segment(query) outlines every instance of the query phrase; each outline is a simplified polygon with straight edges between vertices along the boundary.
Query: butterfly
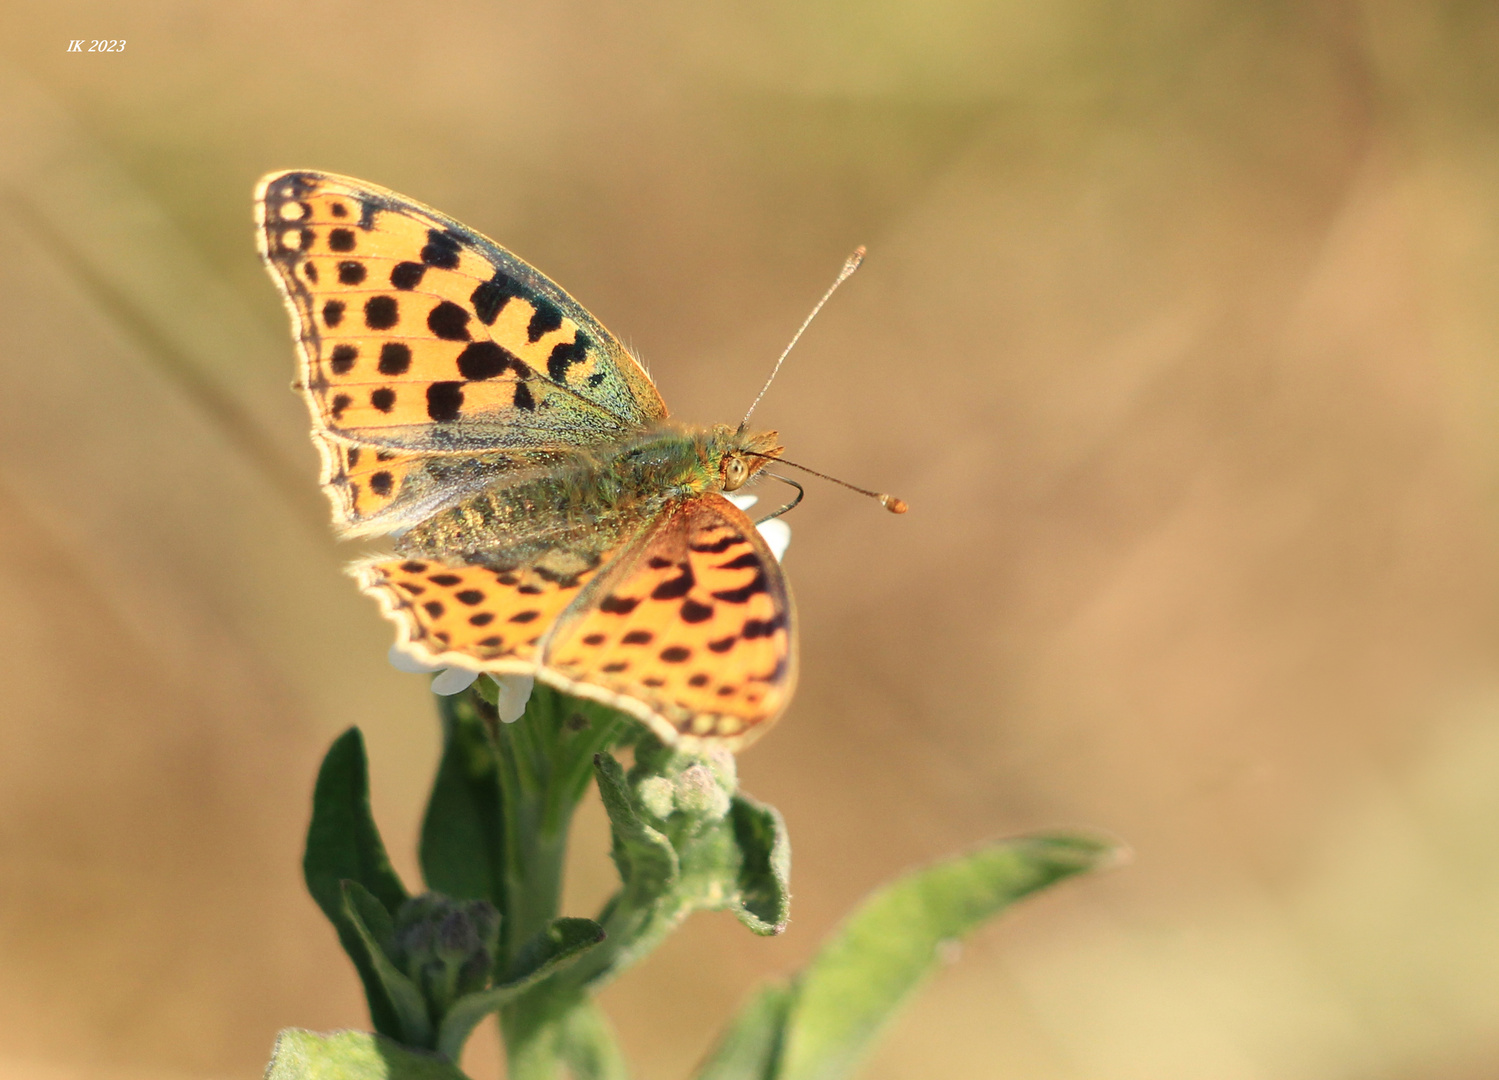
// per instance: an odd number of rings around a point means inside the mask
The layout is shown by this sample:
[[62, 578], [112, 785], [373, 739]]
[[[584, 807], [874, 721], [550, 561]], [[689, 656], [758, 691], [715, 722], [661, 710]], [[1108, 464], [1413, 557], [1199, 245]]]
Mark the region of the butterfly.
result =
[[512, 252], [437, 211], [372, 183], [299, 169], [264, 176], [255, 193], [258, 248], [290, 311], [300, 358], [298, 388], [306, 400], [337, 532], [347, 537], [393, 536], [395, 555], [366, 559], [350, 568], [360, 587], [396, 625], [401, 650], [432, 664], [529, 677], [632, 714], [668, 743], [738, 748], [764, 731], [785, 709], [797, 678], [794, 606], [781, 566], [749, 518], [727, 499], [783, 452], [775, 432], [676, 423], [640, 362], [572, 297]]

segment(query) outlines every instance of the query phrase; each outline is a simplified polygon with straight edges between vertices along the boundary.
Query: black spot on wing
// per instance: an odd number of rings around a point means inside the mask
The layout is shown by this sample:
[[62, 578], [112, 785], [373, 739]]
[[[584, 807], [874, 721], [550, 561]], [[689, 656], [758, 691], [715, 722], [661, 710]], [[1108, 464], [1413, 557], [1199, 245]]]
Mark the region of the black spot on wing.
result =
[[410, 366], [412, 358], [411, 348], [406, 344], [401, 342], [387, 342], [382, 346], [378, 366], [380, 372], [388, 376], [393, 376], [405, 374]]
[[683, 562], [679, 575], [658, 584], [652, 591], [650, 595], [653, 600], [666, 600], [679, 599], [687, 595], [695, 583], [695, 577], [689, 564]]
[[739, 588], [715, 591], [711, 594], [714, 598], [728, 603], [739, 604], [745, 603], [753, 596], [768, 592], [768, 583], [762, 568], [757, 572], [752, 580]]
[[325, 325], [330, 328], [336, 328], [342, 321], [346, 306], [342, 300], [329, 300], [324, 305], [322, 312]]
[[495, 377], [514, 367], [517, 371], [528, 370], [525, 365], [500, 345], [491, 340], [471, 342], [459, 355], [456, 362], [459, 372], [466, 380], [479, 381]]
[[498, 272], [489, 280], [477, 285], [470, 298], [478, 318], [486, 325], [492, 325], [500, 312], [511, 298], [522, 295], [515, 282]]
[[389, 413], [395, 404], [396, 396], [395, 391], [388, 387], [382, 387], [372, 391], [370, 398], [371, 406], [383, 413]]
[[747, 551], [727, 562], [719, 565], [718, 569], [744, 569], [761, 566], [760, 557], [754, 551]]
[[536, 405], [533, 395], [525, 382], [519, 380], [515, 386], [513, 401], [514, 407], [527, 411], [534, 411]]
[[422, 263], [403, 261], [395, 266], [391, 271], [390, 278], [391, 285], [400, 290], [412, 290], [421, 282], [427, 267]]
[[384, 497], [389, 495], [392, 490], [394, 479], [392, 474], [387, 471], [379, 471], [372, 475], [369, 481], [370, 489], [377, 495]]
[[456, 420], [460, 414], [464, 399], [462, 383], [454, 381], [433, 382], [427, 389], [427, 409], [429, 417], [434, 421], [445, 422]]
[[444, 300], [434, 307], [430, 313], [427, 321], [429, 329], [438, 337], [444, 340], [469, 340], [470, 336], [467, 327], [470, 318], [469, 313], [460, 306], [450, 301]]
[[700, 603], [690, 598], [684, 600], [679, 612], [681, 619], [685, 622], [692, 624], [703, 622], [712, 617], [714, 610], [713, 606]]
[[328, 234], [328, 246], [331, 251], [342, 253], [353, 251], [355, 247], [355, 235], [352, 230], [344, 228], [335, 228]]
[[625, 615], [633, 611], [641, 601], [637, 598], [628, 598], [611, 595], [603, 600], [600, 605], [600, 610], [606, 613]]
[[535, 343], [543, 336], [560, 328], [562, 323], [562, 312], [548, 301], [538, 297], [534, 300], [535, 308], [527, 327], [528, 339], [531, 343]]
[[710, 554], [721, 554], [729, 548], [738, 544], [743, 543], [745, 538], [740, 534], [727, 534], [712, 542], [697, 544], [690, 544], [689, 549], [695, 552]]
[[341, 344], [334, 347], [330, 359], [330, 368], [336, 374], [346, 374], [353, 366], [358, 356], [358, 348], [348, 344]]
[[338, 277], [341, 284], [353, 286], [360, 284], [364, 281], [367, 273], [364, 265], [357, 261], [342, 261], [338, 265]]
[[369, 329], [383, 331], [394, 327], [399, 319], [399, 306], [396, 298], [386, 295], [377, 295], [368, 299], [364, 307], [364, 320]]
[[587, 345], [580, 333], [572, 342], [558, 344], [552, 348], [547, 363], [548, 374], [555, 381], [565, 383], [569, 367], [584, 360], [587, 354]]
[[777, 630], [785, 626], [786, 619], [783, 612], [771, 618], [763, 620], [753, 619], [746, 620], [741, 629], [741, 636], [746, 639], [753, 639], [770, 636]]
[[443, 269], [455, 269], [459, 264], [461, 245], [456, 236], [445, 230], [428, 229], [428, 242], [421, 250], [420, 257], [425, 264]]

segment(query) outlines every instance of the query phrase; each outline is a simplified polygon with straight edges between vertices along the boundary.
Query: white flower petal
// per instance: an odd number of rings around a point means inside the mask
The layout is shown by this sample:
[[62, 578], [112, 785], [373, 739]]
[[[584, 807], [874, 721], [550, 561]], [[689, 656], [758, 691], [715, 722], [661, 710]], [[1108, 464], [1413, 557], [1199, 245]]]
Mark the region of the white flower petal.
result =
[[755, 504], [758, 500], [758, 496], [750, 494], [741, 495], [731, 494], [725, 494], [724, 497], [742, 511], [747, 509]]
[[529, 676], [511, 675], [491, 675], [490, 679], [498, 686], [498, 691], [496, 707], [499, 719], [504, 723], [513, 723], [523, 714], [534, 686], [535, 679]]
[[775, 518], [756, 525], [758, 530], [772, 551], [778, 561], [782, 560], [790, 541], [791, 531], [789, 524], [779, 518]]
[[432, 663], [411, 652], [406, 651], [400, 644], [393, 644], [388, 651], [388, 658], [391, 665], [400, 671], [408, 673], [427, 673], [441, 670], [447, 665]]
[[461, 692], [469, 687], [478, 677], [479, 672], [457, 667], [449, 667], [442, 671], [432, 680], [431, 688], [434, 693], [444, 696], [450, 696]]

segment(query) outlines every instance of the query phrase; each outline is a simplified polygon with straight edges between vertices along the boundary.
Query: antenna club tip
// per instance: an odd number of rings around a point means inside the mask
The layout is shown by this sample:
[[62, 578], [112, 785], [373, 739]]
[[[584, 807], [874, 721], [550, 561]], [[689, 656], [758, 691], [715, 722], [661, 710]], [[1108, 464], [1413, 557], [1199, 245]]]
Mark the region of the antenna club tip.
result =
[[880, 494], [877, 499], [883, 507], [893, 514], [903, 514], [907, 512], [909, 508], [908, 504], [903, 500], [890, 494]]
[[839, 279], [840, 282], [859, 268], [866, 255], [866, 248], [861, 244], [848, 257], [845, 262], [844, 267]]

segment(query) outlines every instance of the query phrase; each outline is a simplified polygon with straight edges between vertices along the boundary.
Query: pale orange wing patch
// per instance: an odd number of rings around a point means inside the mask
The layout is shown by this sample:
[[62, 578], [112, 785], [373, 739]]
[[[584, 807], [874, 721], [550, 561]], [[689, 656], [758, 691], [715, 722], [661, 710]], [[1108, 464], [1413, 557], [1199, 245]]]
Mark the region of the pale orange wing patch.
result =
[[532, 566], [500, 571], [476, 565], [453, 565], [427, 558], [369, 560], [351, 568], [363, 592], [376, 598], [384, 614], [398, 625], [400, 644], [434, 662], [497, 672], [530, 673], [537, 658], [537, 645], [561, 613], [597, 571], [597, 566], [561, 578]]
[[781, 567], [747, 516], [719, 495], [685, 501], [671, 510], [626, 571], [613, 572], [594, 587], [600, 592], [586, 611], [569, 615], [546, 644], [545, 667], [565, 687], [614, 704], [646, 720], [670, 741], [708, 740], [737, 746], [753, 739], [776, 719], [789, 699], [795, 679], [794, 610]]
[[323, 457], [323, 474], [320, 481], [334, 504], [334, 519], [347, 528], [359, 522], [374, 522], [393, 507], [407, 484], [419, 477], [424, 455], [381, 447], [364, 446], [334, 438], [322, 432], [315, 432], [313, 437]]

